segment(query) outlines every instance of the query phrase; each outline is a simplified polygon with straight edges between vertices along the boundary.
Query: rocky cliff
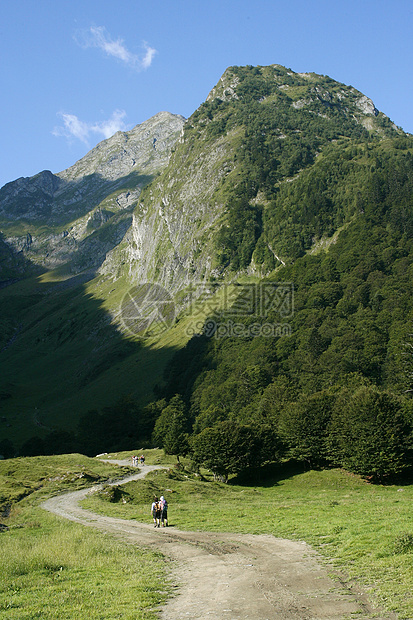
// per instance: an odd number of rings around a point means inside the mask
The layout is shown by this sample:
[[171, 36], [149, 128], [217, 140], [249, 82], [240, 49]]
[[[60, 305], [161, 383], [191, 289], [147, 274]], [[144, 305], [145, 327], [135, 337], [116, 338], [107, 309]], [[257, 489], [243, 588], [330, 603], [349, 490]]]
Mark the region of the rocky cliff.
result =
[[0, 191], [0, 223], [6, 243], [17, 252], [23, 252], [27, 258], [39, 265], [50, 268], [69, 263], [71, 271], [97, 268], [107, 254], [122, 238], [129, 227], [132, 219], [131, 211], [138, 199], [143, 187], [153, 180], [167, 164], [173, 147], [183, 129], [184, 117], [162, 112], [128, 132], [119, 132], [99, 144], [84, 157], [70, 168], [57, 174], [45, 171], [31, 178], [21, 178], [4, 186]]

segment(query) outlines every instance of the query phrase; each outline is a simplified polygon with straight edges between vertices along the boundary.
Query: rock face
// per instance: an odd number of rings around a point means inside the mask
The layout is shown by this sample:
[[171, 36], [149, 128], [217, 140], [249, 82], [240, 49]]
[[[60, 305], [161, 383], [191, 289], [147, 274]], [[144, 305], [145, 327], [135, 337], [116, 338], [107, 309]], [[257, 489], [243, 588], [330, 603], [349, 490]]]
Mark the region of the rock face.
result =
[[157, 175], [168, 163], [172, 148], [181, 132], [185, 121], [184, 117], [166, 112], [160, 112], [150, 119], [127, 132], [118, 132], [108, 139], [100, 143], [85, 156], [71, 167], [58, 174], [59, 178], [68, 182], [74, 180], [78, 181], [90, 175], [96, 175], [100, 180], [109, 181], [119, 181], [135, 171], [140, 175]]
[[135, 207], [131, 226], [121, 247], [116, 247], [107, 257], [100, 270], [102, 274], [121, 274], [120, 265], [127, 265], [129, 279], [135, 283], [151, 281], [159, 283], [171, 292], [175, 292], [195, 281], [201, 281], [213, 271], [213, 236], [225, 206], [223, 201], [215, 201], [214, 196], [221, 182], [234, 166], [232, 148], [225, 135], [206, 145], [202, 140], [202, 153], [192, 149], [193, 137], [189, 136], [182, 139], [167, 168], [145, 193], [144, 200]]
[[185, 120], [182, 116], [161, 112], [128, 132], [118, 132], [110, 138], [100, 143], [83, 158], [70, 168], [57, 174], [44, 171], [33, 177], [19, 179], [4, 186], [0, 191], [0, 225], [3, 230], [4, 241], [16, 252], [23, 252], [32, 262], [50, 268], [70, 262], [71, 271], [76, 271], [99, 266], [107, 253], [121, 240], [132, 221], [131, 211], [136, 204], [143, 187], [155, 178], [167, 165], [172, 149], [181, 134]]
[[18, 220], [23, 218], [36, 221], [40, 219], [46, 219], [51, 215], [52, 207], [54, 198], [60, 188], [64, 185], [60, 179], [49, 171], [44, 171], [34, 176], [27, 178], [20, 178], [13, 182], [6, 184], [0, 191], [0, 217], [13, 221]]

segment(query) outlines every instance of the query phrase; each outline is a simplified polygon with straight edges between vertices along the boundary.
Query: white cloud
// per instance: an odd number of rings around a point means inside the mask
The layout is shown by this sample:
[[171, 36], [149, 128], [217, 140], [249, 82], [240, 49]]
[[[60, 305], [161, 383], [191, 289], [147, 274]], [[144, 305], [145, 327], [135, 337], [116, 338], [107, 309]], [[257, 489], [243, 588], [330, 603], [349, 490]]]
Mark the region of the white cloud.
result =
[[153, 48], [152, 48], [145, 42], [144, 41], [144, 46], [146, 50], [146, 53], [141, 62], [142, 66], [145, 70], [147, 68], [151, 65], [154, 55], [158, 52]]
[[126, 116], [126, 112], [123, 110], [115, 110], [113, 113], [111, 118], [105, 121], [99, 122], [101, 123], [96, 123], [91, 127], [91, 131], [98, 134], [102, 134], [104, 138], [108, 138], [118, 131], [124, 131], [128, 129], [123, 120]]
[[90, 137], [94, 135], [99, 135], [106, 140], [118, 131], [126, 131], [128, 128], [123, 121], [127, 113], [123, 110], [115, 110], [110, 118], [103, 121], [92, 123], [81, 121], [76, 115], [64, 113], [63, 112], [58, 114], [61, 118], [63, 122], [63, 126], [56, 126], [52, 132], [55, 137], [65, 137], [69, 139], [76, 138], [88, 146]]
[[77, 32], [74, 37], [76, 42], [82, 47], [86, 49], [92, 47], [98, 48], [107, 55], [118, 59], [134, 69], [139, 70], [150, 68], [154, 55], [158, 52], [143, 41], [144, 54], [140, 56], [129, 51], [125, 45], [122, 39], [113, 40], [104, 26], [93, 26], [86, 30]]

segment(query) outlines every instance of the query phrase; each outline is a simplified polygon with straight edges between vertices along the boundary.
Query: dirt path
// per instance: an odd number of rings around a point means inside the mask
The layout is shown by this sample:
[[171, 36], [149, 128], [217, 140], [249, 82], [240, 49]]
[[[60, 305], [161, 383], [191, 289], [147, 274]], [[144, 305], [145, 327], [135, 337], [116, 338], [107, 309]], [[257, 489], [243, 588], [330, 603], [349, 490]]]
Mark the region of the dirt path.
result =
[[[41, 505], [45, 509], [66, 518], [118, 536], [130, 543], [157, 549], [173, 561], [173, 579], [177, 587], [177, 595], [164, 606], [160, 614], [161, 620], [182, 620], [186, 618], [206, 620], [343, 620], [356, 614], [359, 620], [370, 618], [373, 611], [365, 599], [346, 588], [337, 577], [333, 580], [329, 575], [329, 571], [321, 565], [317, 553], [304, 543], [275, 538], [269, 535], [243, 535], [226, 533], [187, 532], [172, 528], [154, 529], [152, 525], [102, 516], [81, 508], [78, 503], [89, 494], [99, 490], [100, 486], [69, 493], [51, 498]], [[121, 483], [142, 478], [150, 471], [159, 467], [146, 465], [138, 473], [123, 479]], [[374, 615], [375, 620], [391, 620], [397, 617], [390, 615]], [[130, 465], [130, 461], [118, 461], [123, 465]]]

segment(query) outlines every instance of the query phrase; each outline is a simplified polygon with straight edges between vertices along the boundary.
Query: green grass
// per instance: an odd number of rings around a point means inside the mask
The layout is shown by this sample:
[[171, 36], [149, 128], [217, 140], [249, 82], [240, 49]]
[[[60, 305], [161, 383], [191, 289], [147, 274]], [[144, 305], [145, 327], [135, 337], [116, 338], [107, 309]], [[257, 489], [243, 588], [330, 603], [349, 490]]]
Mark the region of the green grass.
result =
[[146, 479], [120, 486], [119, 503], [113, 503], [113, 496], [105, 491], [86, 500], [83, 505], [108, 515], [150, 522], [149, 506], [154, 494], [164, 494], [169, 502], [169, 515], [170, 524], [184, 530], [224, 531], [240, 533], [266, 534], [305, 541], [316, 548], [332, 566], [346, 574], [349, 580], [357, 580], [377, 604], [385, 609], [399, 613], [400, 618], [413, 618], [413, 523], [411, 512], [413, 486], [374, 486], [342, 470], [333, 470], [301, 472], [279, 469], [270, 470], [266, 478], [254, 484], [224, 484], [198, 478], [173, 468], [168, 472], [155, 472]]
[[165, 597], [167, 592], [164, 581], [164, 568], [160, 555], [144, 551], [117, 541], [94, 530], [58, 519], [37, 508], [31, 512], [36, 521], [1, 534], [0, 561], [0, 619], [23, 620], [37, 618], [54, 620], [87, 618], [95, 620], [120, 618], [134, 620], [147, 620], [157, 617], [154, 610]]
[[[177, 468], [162, 450], [136, 450], [135, 454], [145, 454], [147, 464], [163, 464], [170, 469], [150, 473], [146, 479], [117, 486], [114, 494], [106, 487], [83, 502], [84, 506], [103, 514], [151, 523], [150, 506], [153, 496], [163, 494], [169, 500], [169, 524], [183, 530], [265, 534], [305, 541], [318, 550], [331, 568], [344, 573], [349, 581], [354, 580], [369, 594], [373, 602], [405, 619], [413, 618], [413, 524], [411, 514], [413, 485], [393, 486], [372, 485], [342, 470], [307, 471], [287, 465], [267, 468], [258, 473], [253, 481], [232, 479], [228, 485], [214, 481], [208, 472], [202, 471], [200, 476]], [[126, 544], [93, 529], [60, 519], [39, 508], [39, 502], [49, 496], [65, 490], [71, 490], [109, 479], [116, 479], [130, 470], [77, 454], [13, 459], [0, 462], [0, 506], [11, 506], [10, 516], [0, 518], [10, 529], [0, 532], [0, 620], [29, 619], [37, 618], [77, 620], [83, 618], [110, 620], [117, 618], [150, 620], [171, 591], [167, 576], [168, 567], [162, 556]], [[130, 459], [132, 451], [107, 454], [113, 459]]]
[[111, 479], [120, 478], [130, 470], [96, 459], [92, 459], [80, 454], [46, 456], [41, 456], [26, 458], [18, 458], [0, 461], [0, 505], [14, 505], [19, 501], [26, 500], [18, 505], [32, 505], [42, 499], [66, 490], [73, 490]]
[[[0, 350], [2, 372], [0, 378], [1, 416], [5, 418], [0, 430], [0, 439], [7, 438], [18, 448], [32, 436], [43, 437], [53, 429], [74, 430], [80, 416], [90, 410], [112, 405], [121, 398], [129, 394], [143, 404], [153, 399], [153, 386], [160, 382], [164, 368], [176, 349], [168, 346], [154, 348], [141, 341], [125, 337], [111, 321], [109, 312], [117, 309], [128, 286], [123, 281], [115, 287], [111, 282], [98, 279], [86, 285], [65, 289], [66, 282], [54, 282], [50, 276], [17, 283], [0, 291]], [[110, 395], [106, 388], [111, 385]], [[107, 294], [108, 301], [102, 301]], [[116, 290], [109, 294], [111, 288]]]
[[11, 515], [1, 517], [1, 522], [10, 529], [0, 532], [0, 620], [31, 620], [38, 617], [44, 620], [78, 620], [83, 617], [92, 620], [110, 620], [118, 618], [130, 620], [151, 620], [157, 617], [156, 610], [168, 595], [169, 587], [166, 577], [166, 568], [162, 556], [124, 543], [93, 529], [60, 519], [39, 508], [39, 502], [49, 496], [65, 490], [71, 490], [110, 478], [116, 479], [128, 472], [130, 468], [123, 468], [75, 454], [52, 457], [19, 458], [0, 462], [0, 505]]

